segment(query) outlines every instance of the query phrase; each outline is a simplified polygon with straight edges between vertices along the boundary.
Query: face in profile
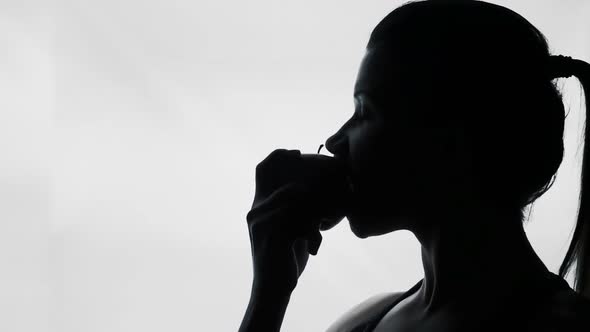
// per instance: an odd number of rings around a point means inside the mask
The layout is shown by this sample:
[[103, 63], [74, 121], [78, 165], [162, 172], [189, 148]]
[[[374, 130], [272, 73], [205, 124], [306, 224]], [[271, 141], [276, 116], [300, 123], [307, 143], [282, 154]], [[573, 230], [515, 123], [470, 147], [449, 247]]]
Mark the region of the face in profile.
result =
[[[436, 172], [436, 161], [432, 159], [434, 149], [431, 133], [413, 124], [405, 115], [409, 110], [403, 95], [396, 97], [395, 86], [400, 86], [396, 82], [395, 71], [391, 51], [372, 49], [367, 51], [361, 63], [354, 89], [354, 114], [337, 132], [326, 141], [326, 148], [332, 153], [348, 162], [351, 172], [351, 180], [353, 184], [353, 205], [350, 212], [347, 216], [352, 232], [360, 238], [388, 233], [395, 230], [411, 228], [419, 212], [428, 206], [429, 193], [428, 189], [435, 185], [431, 180]], [[384, 99], [382, 91], [385, 85], [389, 90]], [[387, 66], [392, 70], [384, 70]]]

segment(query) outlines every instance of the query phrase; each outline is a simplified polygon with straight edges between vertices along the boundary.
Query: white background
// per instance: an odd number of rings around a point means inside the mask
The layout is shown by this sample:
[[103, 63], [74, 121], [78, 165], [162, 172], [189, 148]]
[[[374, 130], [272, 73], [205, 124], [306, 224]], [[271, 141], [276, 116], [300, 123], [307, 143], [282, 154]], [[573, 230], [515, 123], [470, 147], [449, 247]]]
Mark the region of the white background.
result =
[[[0, 232], [0, 329], [4, 331], [108, 332], [125, 331], [237, 331], [248, 301], [251, 281], [250, 247], [245, 218], [253, 199], [255, 165], [276, 148], [298, 149], [311, 154], [353, 114], [352, 87], [371, 29], [401, 1], [323, 1], [116, 0], [0, 1]], [[376, 293], [406, 290], [423, 276], [418, 243], [408, 231], [363, 240], [355, 238], [345, 221], [324, 235], [318, 257], [312, 257], [287, 310], [282, 331], [322, 331], [350, 307]], [[577, 206], [581, 152], [576, 156], [583, 119], [581, 93], [576, 79], [560, 80], [570, 112], [565, 131], [566, 154], [553, 188], [537, 201], [527, 232], [532, 243], [549, 268], [556, 272], [568, 245]], [[590, 2], [582, 0], [492, 1], [509, 6], [532, 22], [548, 37], [553, 52], [590, 60]]]

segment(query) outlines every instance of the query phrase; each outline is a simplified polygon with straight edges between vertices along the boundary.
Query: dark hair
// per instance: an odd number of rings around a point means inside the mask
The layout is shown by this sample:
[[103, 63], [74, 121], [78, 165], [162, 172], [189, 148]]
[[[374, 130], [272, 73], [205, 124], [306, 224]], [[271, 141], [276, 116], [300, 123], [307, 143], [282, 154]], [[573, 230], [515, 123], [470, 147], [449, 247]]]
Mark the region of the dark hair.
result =
[[[547, 191], [554, 182], [564, 153], [563, 140], [565, 110], [561, 94], [552, 79], [570, 75], [578, 77], [583, 86], [586, 98], [590, 98], [590, 65], [580, 60], [551, 56], [546, 39], [542, 33], [522, 16], [504, 7], [480, 1], [459, 0], [447, 1], [411, 1], [389, 13], [372, 31], [366, 51], [378, 49], [382, 52], [389, 52], [404, 66], [393, 66], [388, 76], [395, 76], [398, 83], [377, 88], [376, 97], [385, 100], [401, 93], [409, 118], [418, 121], [423, 126], [446, 126], [464, 134], [474, 154], [473, 161], [479, 175], [478, 188], [485, 188], [485, 194], [500, 206], [514, 209], [524, 223], [524, 209]], [[559, 271], [560, 277], [565, 277], [574, 262], [578, 265], [573, 287], [582, 294], [590, 291], [590, 211], [589, 134], [586, 126], [581, 193], [577, 221], [571, 244]], [[586, 101], [586, 115], [590, 114], [590, 106]]]

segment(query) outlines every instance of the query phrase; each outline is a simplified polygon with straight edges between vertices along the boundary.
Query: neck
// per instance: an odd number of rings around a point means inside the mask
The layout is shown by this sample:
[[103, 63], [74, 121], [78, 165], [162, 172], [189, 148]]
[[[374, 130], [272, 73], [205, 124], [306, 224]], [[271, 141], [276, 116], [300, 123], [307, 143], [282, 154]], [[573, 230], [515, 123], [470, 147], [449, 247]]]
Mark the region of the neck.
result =
[[510, 294], [517, 287], [528, 284], [531, 280], [546, 277], [547, 269], [528, 241], [522, 223], [516, 215], [502, 214], [493, 209], [486, 209], [484, 213], [471, 212], [460, 214], [455, 213], [453, 217], [437, 218], [435, 225], [411, 230], [422, 244], [422, 258], [425, 275], [421, 288], [417, 293], [417, 303], [428, 313], [450, 304], [461, 303], [478, 304], [484, 302], [489, 303], [494, 300]]

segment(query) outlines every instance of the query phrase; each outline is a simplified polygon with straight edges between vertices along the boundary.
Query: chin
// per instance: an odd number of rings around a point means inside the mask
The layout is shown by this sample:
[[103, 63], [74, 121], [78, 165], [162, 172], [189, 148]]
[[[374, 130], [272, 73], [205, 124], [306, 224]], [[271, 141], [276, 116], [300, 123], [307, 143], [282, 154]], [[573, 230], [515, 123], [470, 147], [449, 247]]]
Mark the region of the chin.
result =
[[351, 225], [351, 227], [350, 227], [353, 234], [357, 237], [363, 239], [367, 238], [371, 236], [371, 234], [361, 231]]
[[390, 223], [386, 223], [382, 221], [371, 219], [368, 217], [361, 218], [360, 220], [355, 216], [347, 216], [347, 217], [351, 231], [356, 237], [363, 239], [374, 236], [377, 236], [389, 233], [398, 230], [406, 229], [400, 225], [395, 225]]
[[374, 227], [371, 227], [371, 224], [367, 218], [361, 221], [352, 216], [347, 217], [351, 231], [356, 237], [363, 239], [367, 238], [372, 236], [379, 235]]
[[349, 227], [351, 231], [356, 237], [361, 238], [365, 238], [369, 235], [365, 235], [367, 234], [358, 229], [360, 228], [355, 227], [355, 226], [349, 219]]

